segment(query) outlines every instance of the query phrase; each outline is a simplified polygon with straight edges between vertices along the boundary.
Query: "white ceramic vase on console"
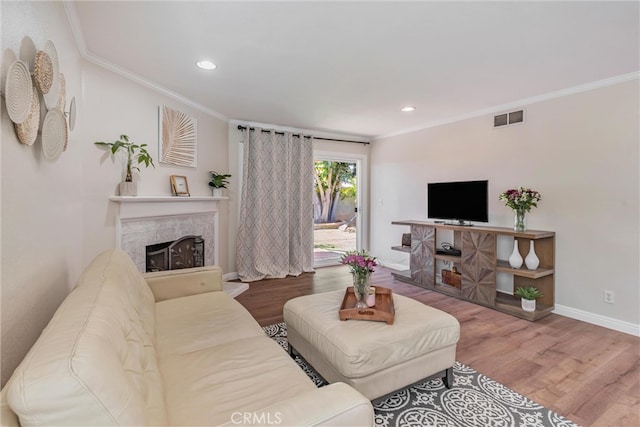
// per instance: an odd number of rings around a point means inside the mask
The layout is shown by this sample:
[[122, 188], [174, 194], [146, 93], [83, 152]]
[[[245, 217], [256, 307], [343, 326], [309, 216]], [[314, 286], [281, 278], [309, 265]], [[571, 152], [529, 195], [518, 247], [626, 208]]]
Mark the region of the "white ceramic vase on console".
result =
[[525, 263], [528, 269], [531, 270], [535, 270], [539, 267], [540, 261], [535, 252], [534, 243], [533, 239], [530, 242], [530, 247], [529, 252], [525, 259]]
[[519, 269], [522, 265], [523, 263], [523, 259], [518, 250], [518, 243], [517, 239], [514, 239], [514, 246], [513, 251], [508, 260], [511, 267], [515, 269]]

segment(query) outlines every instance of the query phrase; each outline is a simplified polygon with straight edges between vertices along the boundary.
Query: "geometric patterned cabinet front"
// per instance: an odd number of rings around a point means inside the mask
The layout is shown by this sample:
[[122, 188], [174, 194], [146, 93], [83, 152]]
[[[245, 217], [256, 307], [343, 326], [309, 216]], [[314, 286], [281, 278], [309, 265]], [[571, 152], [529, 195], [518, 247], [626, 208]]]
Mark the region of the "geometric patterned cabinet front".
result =
[[411, 226], [411, 244], [410, 267], [411, 279], [421, 285], [434, 286], [435, 265], [434, 261], [435, 249], [435, 229], [431, 227], [415, 226]]
[[461, 261], [462, 273], [461, 295], [465, 298], [485, 305], [494, 306], [496, 297], [496, 235], [492, 234], [473, 232], [462, 232], [462, 257]]

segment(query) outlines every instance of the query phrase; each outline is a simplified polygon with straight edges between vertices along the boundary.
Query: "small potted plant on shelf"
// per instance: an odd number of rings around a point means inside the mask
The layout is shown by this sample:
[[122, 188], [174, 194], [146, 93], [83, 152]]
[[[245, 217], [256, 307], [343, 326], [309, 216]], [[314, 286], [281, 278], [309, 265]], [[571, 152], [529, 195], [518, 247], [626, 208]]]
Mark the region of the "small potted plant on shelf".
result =
[[528, 287], [518, 287], [514, 294], [517, 296], [521, 297], [521, 306], [524, 311], [530, 312], [534, 312], [536, 309], [536, 299], [541, 297], [544, 295], [535, 287], [532, 286]]
[[124, 182], [119, 183], [119, 191], [121, 196], [137, 196], [137, 187], [132, 177], [132, 170], [134, 169], [140, 172], [140, 168], [133, 165], [134, 161], [139, 165], [144, 164], [146, 168], [150, 165], [155, 168], [152, 157], [146, 150], [147, 144], [138, 144], [129, 141], [128, 135], [120, 135], [120, 139], [112, 143], [100, 142], [95, 142], [95, 146], [108, 147], [114, 157], [119, 152], [124, 154], [126, 162], [126, 174]]
[[211, 177], [210, 181], [208, 185], [212, 188], [213, 197], [222, 197], [222, 189], [227, 188], [228, 180], [231, 176], [230, 174], [219, 174], [215, 171], [210, 171]]

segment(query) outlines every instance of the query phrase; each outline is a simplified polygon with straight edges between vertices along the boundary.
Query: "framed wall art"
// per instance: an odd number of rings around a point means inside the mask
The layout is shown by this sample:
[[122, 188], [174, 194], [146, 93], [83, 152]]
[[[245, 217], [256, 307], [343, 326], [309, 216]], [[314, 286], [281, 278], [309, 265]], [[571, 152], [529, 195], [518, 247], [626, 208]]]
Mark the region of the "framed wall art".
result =
[[190, 196], [188, 187], [187, 176], [171, 175], [170, 180], [172, 192], [174, 196], [186, 196], [186, 197]]
[[163, 106], [159, 108], [159, 157], [161, 163], [192, 167], [197, 167], [197, 120], [182, 112]]

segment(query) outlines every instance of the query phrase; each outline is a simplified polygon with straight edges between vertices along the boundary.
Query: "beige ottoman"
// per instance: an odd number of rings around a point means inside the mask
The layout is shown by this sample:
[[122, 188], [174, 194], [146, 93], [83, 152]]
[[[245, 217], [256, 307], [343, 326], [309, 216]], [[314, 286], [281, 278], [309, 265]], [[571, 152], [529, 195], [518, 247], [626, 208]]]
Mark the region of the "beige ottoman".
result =
[[452, 385], [453, 376], [452, 369], [455, 361], [456, 345], [459, 338], [459, 322], [453, 316], [409, 298], [394, 294], [395, 316], [394, 324], [364, 320], [339, 320], [338, 311], [344, 296], [343, 290], [294, 298], [285, 304], [283, 312], [286, 324], [290, 351], [300, 354], [329, 383], [344, 382], [350, 385], [372, 400], [380, 397], [424, 379], [441, 377], [448, 388]]

